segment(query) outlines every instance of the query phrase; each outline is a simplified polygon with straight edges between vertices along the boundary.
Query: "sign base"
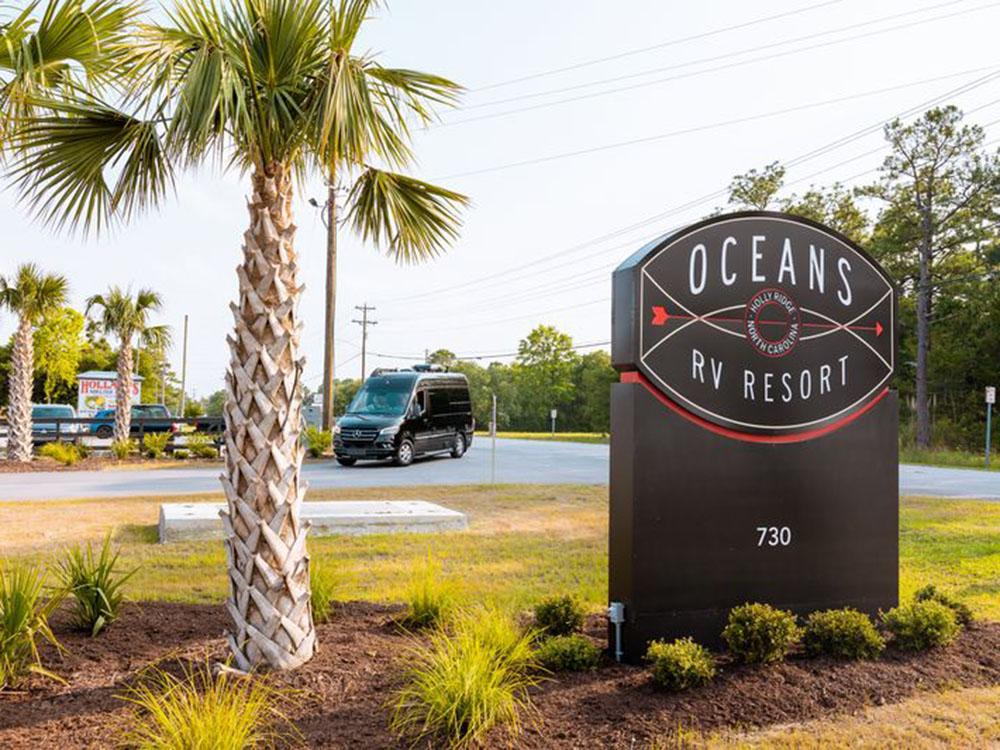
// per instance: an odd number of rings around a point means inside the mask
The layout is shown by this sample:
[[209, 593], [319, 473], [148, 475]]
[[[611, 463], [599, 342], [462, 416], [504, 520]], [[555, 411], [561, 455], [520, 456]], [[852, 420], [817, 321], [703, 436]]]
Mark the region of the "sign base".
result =
[[706, 646], [719, 647], [729, 608], [748, 602], [766, 603], [804, 615], [814, 610], [849, 606], [871, 614], [898, 604], [898, 398], [891, 391], [855, 420], [827, 434], [800, 442], [779, 444], [746, 441], [713, 432], [668, 407], [642, 382], [629, 382], [612, 386], [609, 602], [624, 602], [626, 623], [622, 626], [624, 658], [631, 663], [640, 661], [650, 640], [690, 636]]

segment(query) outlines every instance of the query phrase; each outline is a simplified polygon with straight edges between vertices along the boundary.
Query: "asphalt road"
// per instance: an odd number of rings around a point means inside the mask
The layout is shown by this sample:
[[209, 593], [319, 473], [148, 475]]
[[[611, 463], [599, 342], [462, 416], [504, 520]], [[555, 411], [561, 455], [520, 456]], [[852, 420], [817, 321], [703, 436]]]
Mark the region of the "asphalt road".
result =
[[[160, 470], [117, 470], [11, 474], [0, 472], [0, 500], [42, 500], [47, 499], [170, 495], [220, 491], [217, 469], [168, 468]], [[466, 456], [458, 460], [446, 457], [419, 460], [409, 467], [401, 468], [382, 463], [362, 463], [350, 468], [341, 467], [332, 461], [310, 462], [304, 468], [305, 477], [312, 488], [338, 488], [446, 484], [489, 484], [493, 476], [489, 439], [478, 438]], [[599, 484], [608, 482], [608, 450], [606, 445], [497, 439], [495, 480], [500, 483], [568, 483]], [[900, 475], [900, 494], [1000, 500], [1000, 472], [902, 465]]]

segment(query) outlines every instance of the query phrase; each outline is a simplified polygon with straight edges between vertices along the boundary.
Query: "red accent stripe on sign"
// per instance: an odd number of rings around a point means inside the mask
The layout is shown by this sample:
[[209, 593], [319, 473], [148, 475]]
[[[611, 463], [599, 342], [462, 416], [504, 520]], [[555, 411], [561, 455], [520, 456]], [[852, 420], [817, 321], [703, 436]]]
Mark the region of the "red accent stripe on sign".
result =
[[641, 384], [664, 405], [672, 411], [687, 420], [703, 428], [721, 436], [746, 442], [777, 444], [802, 442], [817, 438], [835, 431], [855, 420], [871, 409], [889, 393], [888, 386], [865, 406], [837, 421], [820, 428], [794, 434], [778, 435], [765, 435], [742, 432], [715, 424], [677, 405], [655, 387], [644, 375], [637, 371], [630, 371], [621, 373], [620, 382]]

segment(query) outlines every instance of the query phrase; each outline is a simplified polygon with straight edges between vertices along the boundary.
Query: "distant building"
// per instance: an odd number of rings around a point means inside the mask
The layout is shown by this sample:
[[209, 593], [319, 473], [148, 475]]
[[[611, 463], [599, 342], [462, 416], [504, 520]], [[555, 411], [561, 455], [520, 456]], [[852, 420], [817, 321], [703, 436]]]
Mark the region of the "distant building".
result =
[[[93, 417], [99, 410], [115, 408], [116, 403], [116, 394], [115, 389], [117, 378], [117, 372], [92, 370], [81, 373], [77, 376], [78, 392], [77, 414], [81, 417]], [[141, 385], [144, 378], [138, 375], [133, 375], [132, 383], [131, 404], [136, 404], [140, 402]]]

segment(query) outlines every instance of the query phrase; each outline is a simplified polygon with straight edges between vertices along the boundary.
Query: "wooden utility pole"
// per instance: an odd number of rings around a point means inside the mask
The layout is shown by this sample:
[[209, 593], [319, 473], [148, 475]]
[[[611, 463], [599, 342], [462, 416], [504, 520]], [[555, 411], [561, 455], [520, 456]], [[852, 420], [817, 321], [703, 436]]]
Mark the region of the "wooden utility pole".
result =
[[372, 325], [376, 325], [377, 321], [370, 320], [368, 316], [368, 312], [374, 312], [376, 308], [365, 303], [361, 306], [355, 306], [355, 309], [361, 311], [362, 315], [362, 320], [355, 319], [351, 321], [362, 326], [361, 368], [361, 380], [364, 381], [366, 374], [366, 350], [368, 331], [368, 327]]
[[180, 396], [180, 412], [177, 416], [183, 418], [186, 404], [186, 370], [187, 356], [188, 334], [188, 315], [184, 315], [182, 355], [181, 395]]
[[337, 210], [335, 180], [332, 173], [328, 183], [328, 194], [326, 204], [327, 254], [326, 265], [325, 314], [325, 331], [323, 373], [321, 430], [332, 430], [334, 401], [334, 339], [336, 304]]

